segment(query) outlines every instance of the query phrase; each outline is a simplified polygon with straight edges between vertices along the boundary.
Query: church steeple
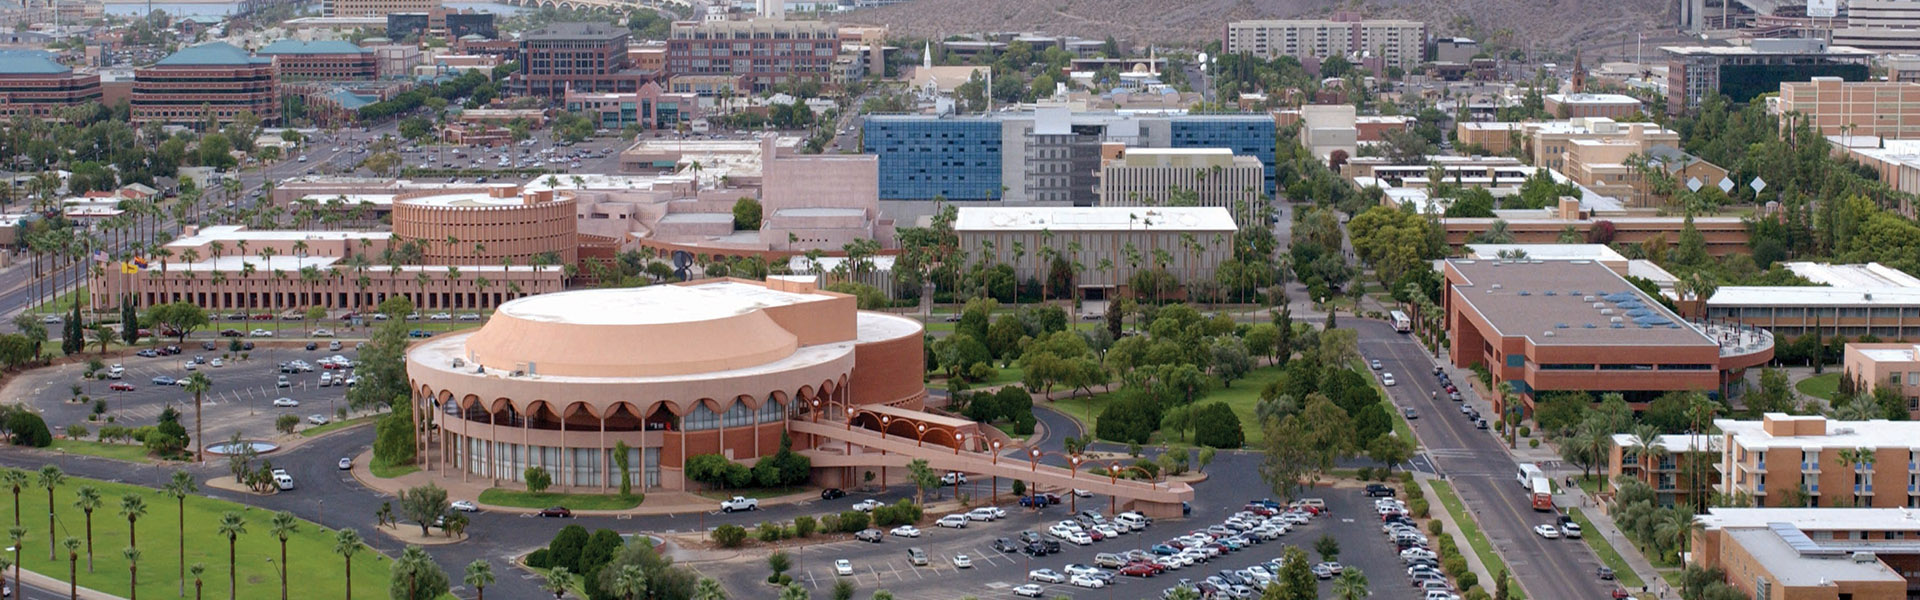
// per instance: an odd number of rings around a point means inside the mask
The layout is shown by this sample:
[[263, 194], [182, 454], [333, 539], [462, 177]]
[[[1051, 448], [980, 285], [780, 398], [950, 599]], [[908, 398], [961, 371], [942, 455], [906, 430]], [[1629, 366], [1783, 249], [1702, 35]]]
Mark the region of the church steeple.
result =
[[1584, 85], [1586, 73], [1583, 63], [1583, 58], [1580, 51], [1576, 48], [1576, 52], [1571, 79], [1571, 92], [1576, 94], [1584, 92]]
[[931, 68], [933, 65], [933, 61], [931, 53], [931, 42], [927, 41], [923, 47], [923, 59], [922, 64], [923, 68]]

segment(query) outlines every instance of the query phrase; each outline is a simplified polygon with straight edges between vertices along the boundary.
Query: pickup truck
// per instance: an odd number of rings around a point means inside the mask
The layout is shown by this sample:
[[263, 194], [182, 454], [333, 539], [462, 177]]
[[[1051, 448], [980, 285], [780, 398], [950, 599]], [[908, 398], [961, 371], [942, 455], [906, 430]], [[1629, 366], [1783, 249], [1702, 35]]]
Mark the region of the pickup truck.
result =
[[749, 511], [758, 509], [758, 500], [737, 496], [721, 502], [721, 510], [726, 513], [730, 513], [736, 511]]

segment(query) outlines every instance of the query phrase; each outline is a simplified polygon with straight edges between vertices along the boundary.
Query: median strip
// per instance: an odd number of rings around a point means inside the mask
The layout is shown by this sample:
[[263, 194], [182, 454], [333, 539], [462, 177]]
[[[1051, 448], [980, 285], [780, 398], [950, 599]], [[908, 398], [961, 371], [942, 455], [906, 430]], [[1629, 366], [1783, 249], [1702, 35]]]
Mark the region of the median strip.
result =
[[[1455, 523], [1455, 527], [1465, 539], [1475, 554], [1493, 577], [1498, 577], [1501, 572], [1509, 570], [1493, 547], [1490, 541], [1481, 530], [1452, 488], [1449, 482], [1431, 479], [1430, 483], [1437, 498]], [[1524, 598], [1523, 592], [1516, 586], [1509, 591], [1516, 598]], [[1489, 581], [1482, 586], [1491, 590], [1495, 582]]]
[[1579, 508], [1568, 508], [1571, 517], [1580, 527], [1582, 532], [1589, 532], [1589, 535], [1584, 535], [1583, 540], [1599, 557], [1604, 565], [1613, 570], [1618, 582], [1628, 588], [1642, 587], [1645, 583], [1617, 551], [1591, 523]]

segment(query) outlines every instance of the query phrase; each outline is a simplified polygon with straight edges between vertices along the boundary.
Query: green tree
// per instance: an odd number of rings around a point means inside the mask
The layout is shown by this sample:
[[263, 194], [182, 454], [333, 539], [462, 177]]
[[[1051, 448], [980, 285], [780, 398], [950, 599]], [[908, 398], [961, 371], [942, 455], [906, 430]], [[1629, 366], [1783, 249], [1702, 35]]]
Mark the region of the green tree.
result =
[[1333, 592], [1336, 600], [1361, 600], [1371, 595], [1368, 579], [1362, 570], [1356, 567], [1347, 567], [1335, 580], [1333, 586]]
[[244, 518], [238, 512], [228, 511], [223, 513], [218, 524], [218, 533], [229, 540], [229, 600], [237, 600], [237, 577], [236, 560], [237, 538], [246, 533]]
[[[40, 486], [46, 489], [47, 493], [48, 520], [50, 540], [52, 540], [56, 532], [55, 526], [56, 522], [54, 495], [56, 488], [64, 484], [65, 480], [64, 472], [58, 467], [54, 465], [44, 465], [38, 473], [38, 481]], [[56, 547], [50, 542], [50, 561], [55, 558]]]
[[546, 574], [542, 589], [552, 594], [556, 600], [563, 598], [578, 582], [578, 578], [569, 568], [562, 566], [553, 568]]
[[1385, 470], [1389, 472], [1396, 466], [1410, 459], [1412, 454], [1413, 448], [1412, 444], [1396, 435], [1382, 435], [1369, 442], [1366, 449], [1369, 458], [1382, 464]]
[[430, 534], [429, 527], [433, 525], [437, 519], [447, 514], [449, 507], [446, 490], [430, 482], [425, 485], [402, 490], [399, 496], [401, 512], [420, 526], [423, 537]]
[[93, 572], [92, 520], [93, 512], [102, 506], [102, 499], [97, 489], [90, 485], [82, 485], [75, 490], [75, 500], [72, 506], [83, 511], [85, 522], [85, 540], [87, 548], [89, 574]]
[[916, 486], [916, 495], [915, 504], [924, 506], [924, 495], [927, 490], [939, 487], [940, 483], [940, 475], [930, 467], [926, 459], [914, 459], [908, 464], [909, 478]]
[[543, 493], [552, 483], [552, 477], [543, 466], [528, 466], [523, 472], [523, 478], [529, 491], [536, 494]]
[[417, 546], [408, 546], [399, 558], [390, 565], [390, 596], [395, 600], [433, 600], [448, 592], [450, 585], [448, 577], [424, 550]]
[[[365, 546], [356, 530], [350, 527], [343, 527], [335, 532], [333, 552], [343, 558], [345, 585], [347, 592], [346, 600], [351, 600], [351, 592], [352, 588], [351, 579], [352, 575], [351, 562], [353, 556]], [[468, 571], [469, 575], [468, 580], [469, 585], [473, 585], [472, 565], [469, 565]], [[484, 600], [483, 591], [485, 585], [475, 585], [481, 594], [480, 600]]]
[[1268, 600], [1317, 600], [1318, 594], [1317, 581], [1310, 568], [1310, 559], [1304, 550], [1296, 546], [1287, 546], [1282, 554], [1283, 564], [1274, 585], [1269, 587], [1270, 592], [1262, 597]]
[[279, 511], [274, 514], [270, 522], [272, 535], [280, 542], [280, 558], [278, 568], [281, 582], [281, 600], [287, 600], [288, 594], [288, 566], [286, 548], [287, 542], [299, 529], [299, 521], [292, 513], [285, 511]]
[[732, 209], [735, 230], [748, 231], [756, 231], [760, 229], [762, 218], [762, 208], [758, 200], [748, 197], [742, 197], [735, 202]]

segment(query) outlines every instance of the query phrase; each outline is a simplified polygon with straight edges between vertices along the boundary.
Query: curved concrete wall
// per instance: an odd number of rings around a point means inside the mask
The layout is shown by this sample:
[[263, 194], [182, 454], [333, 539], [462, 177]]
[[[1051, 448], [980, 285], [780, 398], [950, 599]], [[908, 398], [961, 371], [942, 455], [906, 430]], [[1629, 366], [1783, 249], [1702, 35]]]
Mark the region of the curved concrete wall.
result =
[[[392, 226], [396, 245], [401, 240], [423, 240], [424, 261], [428, 264], [451, 265], [500, 265], [503, 259], [511, 259], [515, 265], [531, 265], [536, 256], [550, 252], [561, 258], [552, 268], [577, 261], [577, 217], [573, 198], [548, 199], [515, 205], [464, 206], [411, 202], [406, 199], [445, 195], [447, 190], [400, 195], [393, 203]], [[459, 241], [450, 246], [447, 241], [450, 236]], [[476, 244], [483, 246], [481, 252], [475, 253]], [[480, 191], [499, 193], [494, 188]]]

